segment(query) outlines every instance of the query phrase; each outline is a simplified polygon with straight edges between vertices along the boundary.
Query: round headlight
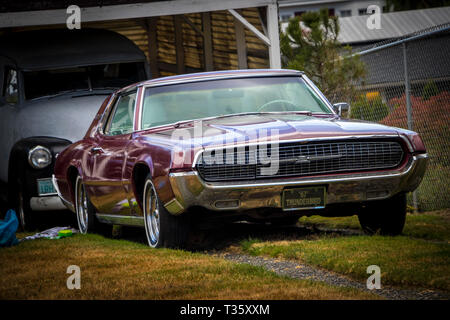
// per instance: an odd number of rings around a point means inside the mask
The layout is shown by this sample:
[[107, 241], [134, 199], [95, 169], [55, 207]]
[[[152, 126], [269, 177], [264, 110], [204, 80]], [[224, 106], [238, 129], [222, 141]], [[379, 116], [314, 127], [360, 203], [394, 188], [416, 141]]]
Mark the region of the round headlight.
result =
[[33, 168], [40, 169], [44, 168], [51, 164], [52, 159], [52, 155], [50, 151], [46, 148], [42, 146], [37, 146], [35, 147], [29, 151], [28, 158], [29, 163]]

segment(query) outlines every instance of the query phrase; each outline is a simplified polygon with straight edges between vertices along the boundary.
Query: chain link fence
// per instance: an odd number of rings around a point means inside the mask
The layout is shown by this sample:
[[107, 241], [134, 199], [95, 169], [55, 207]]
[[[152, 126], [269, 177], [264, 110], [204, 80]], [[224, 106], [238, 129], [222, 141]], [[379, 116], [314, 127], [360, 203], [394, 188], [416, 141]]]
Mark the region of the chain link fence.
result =
[[450, 208], [450, 161], [449, 157], [450, 143], [450, 56], [450, 23], [423, 31], [395, 41], [388, 41], [360, 49], [357, 53], [366, 66], [366, 77], [358, 86], [358, 94], [354, 101], [351, 101], [350, 118], [361, 119], [412, 130], [420, 134], [425, 144], [430, 158], [426, 174], [423, 181], [414, 194], [408, 196], [410, 205], [421, 211]]

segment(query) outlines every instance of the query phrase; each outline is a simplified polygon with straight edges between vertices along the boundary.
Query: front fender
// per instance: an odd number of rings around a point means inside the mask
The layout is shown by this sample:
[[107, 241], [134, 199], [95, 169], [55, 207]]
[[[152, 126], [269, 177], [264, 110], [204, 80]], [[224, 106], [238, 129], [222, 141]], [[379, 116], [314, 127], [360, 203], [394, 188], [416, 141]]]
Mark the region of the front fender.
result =
[[[13, 196], [18, 186], [21, 186], [24, 191], [30, 196], [37, 196], [37, 187], [36, 180], [42, 178], [51, 178], [54, 168], [57, 155], [72, 143], [69, 140], [51, 137], [30, 137], [18, 141], [13, 147], [9, 158], [8, 171], [8, 189], [10, 192], [10, 197]], [[48, 148], [52, 155], [52, 161], [50, 165], [42, 169], [33, 168], [28, 161], [28, 154], [30, 150], [39, 145]]]

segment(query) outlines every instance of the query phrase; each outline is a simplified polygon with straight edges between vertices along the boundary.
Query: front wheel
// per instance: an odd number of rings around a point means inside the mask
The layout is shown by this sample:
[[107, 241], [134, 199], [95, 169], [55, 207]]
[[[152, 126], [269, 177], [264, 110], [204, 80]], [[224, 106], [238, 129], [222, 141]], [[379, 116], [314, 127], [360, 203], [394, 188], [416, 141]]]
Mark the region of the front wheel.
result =
[[359, 222], [363, 230], [368, 234], [392, 235], [393, 236], [401, 234], [405, 224], [406, 216], [406, 195], [402, 193], [385, 200], [375, 201], [368, 203], [361, 211], [358, 215]]
[[189, 221], [187, 216], [183, 215], [179, 216], [175, 216], [169, 213], [164, 207], [160, 201], [150, 175], [148, 175], [144, 186], [143, 199], [143, 208], [145, 232], [149, 246], [153, 248], [165, 247], [172, 248], [183, 248], [186, 244], [189, 227]]
[[112, 226], [105, 224], [99, 222], [96, 216], [96, 212], [94, 207], [90, 201], [83, 182], [81, 177], [77, 176], [75, 187], [75, 206], [79, 232], [85, 234], [89, 232], [94, 232], [99, 233], [105, 235], [111, 235], [112, 231]]

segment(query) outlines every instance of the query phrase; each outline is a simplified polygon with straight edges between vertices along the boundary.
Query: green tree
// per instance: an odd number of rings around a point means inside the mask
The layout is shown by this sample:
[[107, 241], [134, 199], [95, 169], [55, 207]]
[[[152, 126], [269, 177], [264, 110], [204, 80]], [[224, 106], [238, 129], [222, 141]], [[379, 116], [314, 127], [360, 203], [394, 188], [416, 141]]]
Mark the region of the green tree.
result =
[[365, 76], [365, 66], [358, 56], [352, 56], [350, 46], [342, 47], [337, 39], [339, 34], [339, 25], [337, 17], [329, 17], [327, 9], [323, 9], [319, 12], [308, 12], [303, 14], [300, 18], [296, 17], [290, 20], [286, 29], [280, 36], [280, 40], [281, 50], [284, 57], [284, 67], [304, 71], [318, 86], [332, 102], [344, 101], [349, 102], [355, 98], [356, 94], [356, 84]]
[[369, 100], [365, 95], [361, 95], [357, 100], [351, 107], [350, 118], [361, 119], [363, 120], [377, 122], [383, 119], [388, 115], [389, 111], [389, 107], [384, 103], [382, 101], [381, 97], [378, 96]]

